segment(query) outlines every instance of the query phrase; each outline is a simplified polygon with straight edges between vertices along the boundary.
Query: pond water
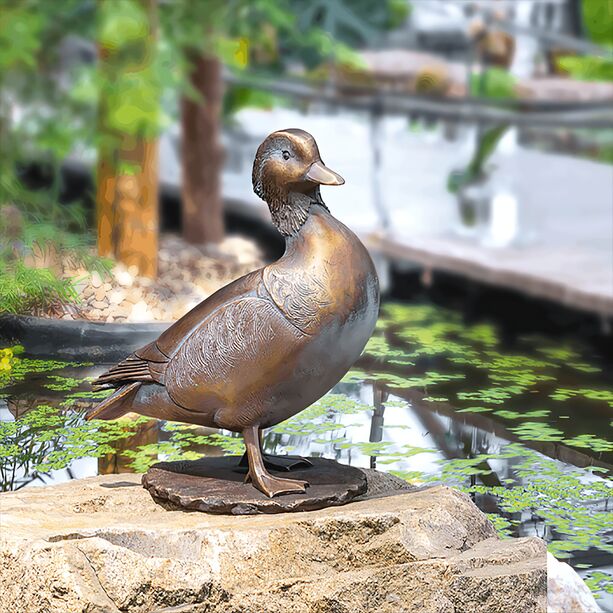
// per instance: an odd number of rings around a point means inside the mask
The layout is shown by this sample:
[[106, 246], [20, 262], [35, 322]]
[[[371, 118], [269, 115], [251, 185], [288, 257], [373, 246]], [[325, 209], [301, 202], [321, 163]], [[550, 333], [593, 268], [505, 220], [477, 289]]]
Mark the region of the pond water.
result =
[[[562, 340], [533, 334], [502, 338], [499, 328], [487, 320], [465, 323], [461, 313], [425, 302], [420, 304], [389, 303], [384, 305], [378, 327], [359, 362], [331, 392], [310, 408], [265, 433], [265, 451], [329, 457], [349, 464], [392, 472], [414, 484], [444, 483], [466, 490], [504, 536], [536, 535], [547, 540], [554, 555], [573, 564], [594, 591], [603, 610], [613, 610], [613, 525], [610, 512], [613, 457], [613, 386], [610, 363], [576, 339]], [[108, 473], [127, 471], [143, 472], [159, 459], [194, 459], [202, 455], [243, 454], [242, 438], [231, 433], [143, 418], [128, 418], [113, 422], [84, 422], [83, 411], [108, 392], [92, 392], [89, 383], [106, 366], [30, 359], [9, 350], [0, 351], [0, 484], [4, 491]]]

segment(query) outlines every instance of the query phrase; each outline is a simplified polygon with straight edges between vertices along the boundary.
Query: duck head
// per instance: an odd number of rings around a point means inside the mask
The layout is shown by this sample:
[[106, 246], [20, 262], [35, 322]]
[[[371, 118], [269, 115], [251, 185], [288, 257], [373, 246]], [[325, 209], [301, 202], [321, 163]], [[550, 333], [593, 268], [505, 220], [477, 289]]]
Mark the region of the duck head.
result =
[[321, 159], [317, 145], [312, 135], [300, 129], [287, 129], [274, 132], [268, 136], [258, 148], [254, 162], [252, 180], [254, 192], [268, 204], [273, 222], [283, 235], [290, 236], [296, 233], [307, 219], [311, 206], [316, 203], [326, 208], [319, 191], [320, 185], [342, 185], [345, 181], [340, 175], [326, 167]]

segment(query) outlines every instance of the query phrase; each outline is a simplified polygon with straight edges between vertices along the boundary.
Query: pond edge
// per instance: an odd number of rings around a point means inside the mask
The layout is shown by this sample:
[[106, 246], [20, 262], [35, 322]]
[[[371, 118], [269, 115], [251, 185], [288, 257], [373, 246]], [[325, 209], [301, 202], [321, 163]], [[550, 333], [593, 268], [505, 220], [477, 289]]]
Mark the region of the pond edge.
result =
[[39, 357], [51, 357], [71, 360], [118, 361], [130, 353], [157, 338], [173, 322], [121, 323], [111, 323], [76, 320], [64, 320], [21, 315], [4, 314], [0, 316], [0, 342], [6, 344], [21, 344], [28, 355]]

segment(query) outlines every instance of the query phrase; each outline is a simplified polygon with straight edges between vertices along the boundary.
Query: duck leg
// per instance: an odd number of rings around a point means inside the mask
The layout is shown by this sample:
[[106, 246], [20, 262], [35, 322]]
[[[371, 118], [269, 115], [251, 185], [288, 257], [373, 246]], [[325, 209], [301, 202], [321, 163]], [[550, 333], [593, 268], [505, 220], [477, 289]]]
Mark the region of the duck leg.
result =
[[252, 480], [254, 486], [269, 497], [283, 494], [298, 493], [304, 493], [308, 484], [306, 481], [281, 478], [272, 476], [266, 469], [262, 455], [259, 437], [259, 429], [256, 425], [243, 430], [243, 435], [247, 451], [249, 470], [246, 477], [246, 481]]
[[[306, 458], [300, 456], [280, 455], [267, 454], [262, 451], [261, 453], [264, 465], [268, 470], [284, 471], [288, 471], [299, 468], [307, 468], [312, 465], [312, 462]], [[238, 466], [244, 468], [249, 466], [248, 455], [246, 451], [241, 458]], [[263, 450], [262, 437], [262, 430], [259, 430], [259, 437], [260, 449]]]

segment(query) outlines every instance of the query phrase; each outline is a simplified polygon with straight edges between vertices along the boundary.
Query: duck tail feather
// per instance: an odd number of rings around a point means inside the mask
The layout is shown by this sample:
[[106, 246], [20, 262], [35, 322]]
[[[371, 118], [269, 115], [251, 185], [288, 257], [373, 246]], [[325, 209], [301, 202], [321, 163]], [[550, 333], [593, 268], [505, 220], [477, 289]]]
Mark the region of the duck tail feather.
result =
[[131, 410], [132, 403], [137, 392], [142, 382], [136, 381], [120, 388], [93, 408], [86, 416], [87, 420], [98, 419], [106, 419], [104, 420], [114, 419], [123, 415]]

